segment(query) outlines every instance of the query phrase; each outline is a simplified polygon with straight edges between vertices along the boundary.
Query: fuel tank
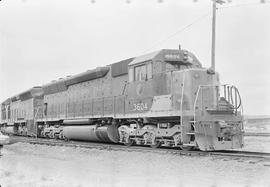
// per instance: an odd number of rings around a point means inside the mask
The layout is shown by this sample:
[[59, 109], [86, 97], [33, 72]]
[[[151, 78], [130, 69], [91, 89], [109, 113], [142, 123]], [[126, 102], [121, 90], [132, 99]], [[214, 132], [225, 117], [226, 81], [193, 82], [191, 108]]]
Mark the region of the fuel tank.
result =
[[65, 125], [89, 125], [93, 122], [89, 119], [77, 119], [75, 120], [64, 120], [63, 123]]
[[76, 140], [90, 141], [97, 142], [112, 142], [117, 143], [119, 138], [118, 137], [118, 132], [116, 128], [115, 130], [115, 126], [111, 125], [102, 126], [94, 125], [85, 125], [83, 126], [67, 126], [63, 127], [63, 134], [67, 139]]

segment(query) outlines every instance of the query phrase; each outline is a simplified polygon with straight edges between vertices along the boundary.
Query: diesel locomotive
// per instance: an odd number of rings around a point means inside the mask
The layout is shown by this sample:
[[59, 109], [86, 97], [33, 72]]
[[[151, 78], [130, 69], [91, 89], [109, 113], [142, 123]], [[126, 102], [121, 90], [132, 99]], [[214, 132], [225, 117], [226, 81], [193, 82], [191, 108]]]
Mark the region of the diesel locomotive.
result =
[[34, 87], [8, 99], [1, 103], [1, 130], [6, 133], [28, 136], [74, 140], [122, 143], [129, 146], [134, 144], [141, 145], [148, 145], [154, 148], [162, 146], [171, 147], [178, 147], [182, 149], [199, 149], [205, 151], [214, 150], [237, 149], [243, 147], [243, 120], [241, 99], [238, 91], [235, 86], [220, 83], [218, 73], [210, 69], [204, 68], [194, 54], [189, 51], [181, 49], [164, 49], [101, 67], [72, 76], [60, 79], [39, 87]]

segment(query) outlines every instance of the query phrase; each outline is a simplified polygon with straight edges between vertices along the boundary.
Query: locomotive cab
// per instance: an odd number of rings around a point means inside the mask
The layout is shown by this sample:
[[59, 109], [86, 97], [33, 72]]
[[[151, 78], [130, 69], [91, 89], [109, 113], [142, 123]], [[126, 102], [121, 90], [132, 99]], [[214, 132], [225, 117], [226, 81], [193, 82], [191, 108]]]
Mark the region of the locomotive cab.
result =
[[169, 74], [174, 72], [192, 68], [201, 68], [201, 64], [193, 54], [187, 51], [171, 50], [161, 50], [139, 57], [135, 58], [128, 66], [128, 72], [129, 82], [127, 92], [128, 97], [133, 99], [150, 97], [162, 95], [166, 95], [171, 94], [170, 79]]

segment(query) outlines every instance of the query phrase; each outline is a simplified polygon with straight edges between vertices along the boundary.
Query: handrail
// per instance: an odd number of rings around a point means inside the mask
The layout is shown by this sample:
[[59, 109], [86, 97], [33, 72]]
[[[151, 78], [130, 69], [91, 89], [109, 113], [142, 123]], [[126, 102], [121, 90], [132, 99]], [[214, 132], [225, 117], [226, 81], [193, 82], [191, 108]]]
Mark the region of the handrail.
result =
[[193, 113], [194, 118], [193, 116], [194, 119], [193, 119], [195, 123], [196, 119], [195, 117], [196, 115], [196, 111], [195, 113], [196, 107], [196, 105], [198, 98], [199, 93], [202, 85], [199, 85], [197, 91], [196, 92], [196, 96], [194, 102], [193, 110], [194, 114]]
[[[240, 94], [238, 90], [235, 86], [231, 86], [230, 88], [231, 92], [230, 90], [230, 95], [232, 103], [233, 104], [235, 104], [234, 109], [238, 110], [237, 109], [241, 106], [241, 99]], [[232, 92], [233, 88], [235, 92], [235, 103], [233, 103], [234, 99], [233, 101], [233, 96]], [[239, 103], [237, 106], [237, 95], [239, 98]]]
[[183, 71], [183, 79], [182, 84], [181, 99], [181, 103], [180, 108], [181, 114], [180, 121], [180, 125], [183, 125], [183, 100], [184, 96], [185, 82], [185, 75], [186, 71]]
[[[194, 121], [196, 121], [196, 107], [199, 96], [200, 90], [207, 87], [223, 87], [224, 91], [224, 96], [225, 100], [229, 102], [233, 107], [231, 108], [236, 112], [241, 106], [242, 108], [240, 109], [242, 112], [243, 108], [241, 100], [241, 98], [240, 94], [238, 90], [234, 85], [226, 84], [219, 84], [215, 85], [199, 85], [197, 90], [196, 95], [194, 102], [193, 109]], [[234, 91], [234, 99], [233, 96], [233, 89]], [[238, 104], [238, 100], [239, 98], [239, 102]]]

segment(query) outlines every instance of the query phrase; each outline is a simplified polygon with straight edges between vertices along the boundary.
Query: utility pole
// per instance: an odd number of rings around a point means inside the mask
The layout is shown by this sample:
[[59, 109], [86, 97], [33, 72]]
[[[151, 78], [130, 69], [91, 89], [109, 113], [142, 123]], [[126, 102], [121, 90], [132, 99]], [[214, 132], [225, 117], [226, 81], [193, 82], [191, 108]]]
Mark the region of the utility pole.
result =
[[212, 13], [212, 41], [211, 56], [211, 68], [215, 73], [215, 38], [216, 32], [215, 34], [216, 30], [216, 2], [217, 4], [216, 0], [213, 0], [212, 7], [213, 8]]
[[215, 46], [216, 30], [216, 15], [217, 3], [220, 4], [222, 4], [226, 2], [222, 0], [212, 0], [213, 4], [212, 2], [212, 40], [211, 57], [211, 68], [215, 73]]

